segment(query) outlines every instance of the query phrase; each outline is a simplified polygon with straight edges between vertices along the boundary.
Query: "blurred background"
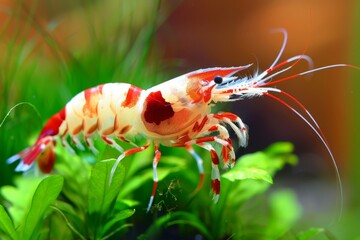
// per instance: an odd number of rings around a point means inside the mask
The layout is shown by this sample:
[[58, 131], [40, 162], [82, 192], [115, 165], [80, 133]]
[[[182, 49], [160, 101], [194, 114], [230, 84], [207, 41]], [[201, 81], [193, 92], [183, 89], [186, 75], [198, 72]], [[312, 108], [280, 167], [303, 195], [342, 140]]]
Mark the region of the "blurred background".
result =
[[[137, 85], [146, 88], [159, 82], [198, 68], [236, 66], [254, 63], [253, 70], [245, 73], [250, 75], [257, 69], [263, 70], [272, 64], [280, 49], [283, 39], [282, 34], [269, 32], [275, 28], [283, 28], [287, 30], [289, 37], [282, 59], [286, 59], [298, 54], [305, 53], [313, 59], [316, 67], [339, 63], [360, 64], [359, 32], [360, 4], [355, 1], [298, 0], [246, 1], [225, 0], [221, 1], [191, 0], [162, 1], [159, 7], [151, 1], [87, 1], [58, 1], [54, 0], [22, 1], [1, 0], [0, 27], [1, 76], [0, 80], [1, 106], [1, 121], [15, 104], [27, 101], [35, 106], [21, 105], [13, 111], [0, 128], [1, 139], [0, 186], [10, 184], [13, 176], [13, 167], [5, 164], [6, 159], [28, 145], [29, 136], [37, 133], [44, 121], [59, 109], [75, 94], [85, 88], [104, 82], [127, 82], [135, 69], [131, 67], [143, 59], [132, 59], [127, 66], [117, 66], [113, 60], [136, 56], [137, 49], [146, 52], [145, 63], [154, 78], [148, 80], [145, 73]], [[239, 155], [260, 150], [277, 141], [289, 141], [294, 143], [299, 160], [299, 165], [280, 173], [278, 186], [289, 186], [297, 190], [307, 214], [318, 213], [333, 216], [339, 199], [339, 195], [333, 163], [322, 142], [303, 121], [285, 107], [269, 98], [257, 98], [218, 106], [238, 114], [250, 128], [250, 139], [248, 148], [238, 150]], [[290, 93], [303, 103], [318, 122], [336, 159], [343, 180], [346, 204], [344, 222], [360, 222], [359, 207], [360, 193], [359, 132], [360, 71], [349, 68], [337, 68], [318, 72], [281, 83], [277, 87]], [[158, 14], [149, 49], [133, 47], [132, 53], [126, 53], [129, 48], [135, 45], [137, 37], [148, 34], [141, 29], [151, 26], [154, 12]], [[288, 76], [308, 69], [307, 62], [300, 62], [296, 67], [282, 76]], [[80, 70], [75, 59], [85, 59], [86, 64]], [[344, 223], [339, 231], [346, 232], [351, 227]]]
[[[184, 72], [195, 69], [218, 66], [234, 66], [252, 63], [261, 70], [271, 65], [278, 53], [283, 40], [283, 35], [271, 33], [273, 28], [285, 28], [290, 36], [282, 60], [301, 53], [309, 55], [314, 60], [315, 68], [336, 63], [358, 63], [354, 51], [356, 43], [356, 25], [360, 20], [356, 15], [354, 1], [232, 1], [228, 0], [221, 3], [214, 1], [181, 1], [160, 28], [157, 35], [159, 47], [165, 59], [178, 60], [177, 69], [184, 69]], [[292, 175], [285, 178], [284, 184], [298, 189], [307, 209], [327, 212], [337, 202], [339, 193], [335, 181], [334, 165], [323, 144], [305, 123], [285, 107], [270, 99], [262, 98], [237, 102], [231, 106], [232, 111], [238, 114], [249, 127], [250, 131], [249, 146], [245, 149], [240, 149], [239, 154], [257, 151], [275, 141], [288, 141], [293, 142], [300, 160], [298, 166], [283, 173]], [[350, 184], [355, 179], [349, 179], [350, 173], [359, 166], [355, 142], [357, 142], [354, 132], [357, 127], [355, 118], [356, 110], [359, 106], [356, 98], [360, 92], [355, 76], [359, 76], [358, 70], [347, 68], [338, 68], [319, 72], [278, 84], [277, 87], [290, 93], [303, 103], [319, 124], [326, 137], [345, 182]], [[307, 69], [307, 62], [298, 64], [298, 68], [285, 74], [288, 76]], [[345, 184], [345, 191], [349, 185]]]

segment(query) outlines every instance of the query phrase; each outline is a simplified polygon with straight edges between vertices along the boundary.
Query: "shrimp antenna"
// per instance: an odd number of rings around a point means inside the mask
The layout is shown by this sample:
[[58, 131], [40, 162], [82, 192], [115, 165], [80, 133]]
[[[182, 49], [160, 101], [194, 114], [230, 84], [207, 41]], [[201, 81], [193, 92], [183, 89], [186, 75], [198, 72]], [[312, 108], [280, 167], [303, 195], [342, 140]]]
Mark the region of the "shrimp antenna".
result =
[[[344, 67], [348, 67], [360, 70], [360, 67], [348, 64], [332, 64], [334, 65], [330, 65], [317, 68], [308, 70], [303, 72], [298, 73], [287, 77], [281, 78], [277, 80], [273, 81], [268, 81], [266, 80], [270, 80], [270, 78], [277, 75], [290, 69], [293, 65], [286, 68], [267, 77], [266, 78], [259, 81], [259, 87], [268, 86], [272, 85], [295, 78], [301, 76], [309, 74], [315, 72], [327, 69], [333, 68]], [[303, 57], [307, 55], [298, 55], [300, 56], [295, 56], [301, 59], [306, 59]], [[283, 61], [287, 63], [287, 62], [295, 57], [292, 58], [285, 61]], [[268, 71], [264, 71], [265, 74]], [[268, 82], [264, 82], [264, 80], [267, 81]]]
[[[283, 41], [282, 45], [278, 54], [274, 61], [269, 68], [257, 76], [255, 82], [262, 83], [266, 82], [267, 81], [273, 77], [279, 74], [288, 70], [294, 66], [301, 60], [305, 60], [309, 63], [309, 67], [312, 69], [314, 65], [312, 59], [308, 56], [304, 54], [301, 54], [288, 59], [278, 64], [278, 62], [282, 55], [285, 49], [287, 42], [288, 38], [288, 34], [286, 30], [282, 28], [277, 28], [279, 29], [274, 29], [270, 31], [273, 32], [280, 32], [282, 33], [284, 38]], [[290, 66], [285, 69], [282, 70], [274, 73], [275, 70], [291, 62], [293, 62]], [[268, 75], [270, 75], [268, 77], [264, 78], [264, 77]], [[260, 85], [263, 86], [265, 85]]]
[[288, 35], [286, 30], [282, 28], [278, 28], [276, 29], [272, 29], [271, 32], [281, 32], [283, 34], [284, 38], [283, 43], [279, 52], [276, 58], [270, 67], [270, 69], [274, 67], [277, 63], [281, 57], [285, 49], [287, 43]]
[[288, 103], [282, 99], [268, 92], [264, 92], [264, 95], [269, 97], [275, 100], [285, 106], [292, 111], [308, 125], [319, 138], [325, 147], [327, 151], [331, 158], [333, 164], [335, 168], [336, 177], [337, 177], [338, 186], [340, 194], [340, 209], [337, 218], [338, 221], [341, 217], [343, 212], [344, 199], [342, 182], [340, 172], [338, 167], [334, 156], [324, 135], [321, 130], [318, 124], [308, 110], [294, 97], [288, 93], [283, 91], [275, 91], [282, 94], [295, 102], [300, 108], [304, 110], [313, 123], [313, 124], [302, 114]]
[[[262, 94], [275, 100], [283, 105], [292, 111], [309, 126], [322, 142], [331, 158], [332, 162], [334, 166], [337, 179], [338, 187], [340, 194], [340, 209], [337, 218], [338, 221], [341, 217], [343, 212], [344, 199], [342, 182], [339, 169], [334, 156], [324, 135], [319, 125], [314, 118], [301, 102], [288, 93], [279, 89], [268, 87], [278, 83], [319, 71], [332, 68], [344, 67], [348, 67], [360, 70], [360, 68], [356, 66], [347, 64], [336, 64], [315, 68], [314, 67], [312, 59], [308, 56], [304, 54], [297, 55], [279, 63], [278, 63], [285, 49], [288, 36], [285, 29], [274, 29], [273, 32], [279, 32], [283, 33], [284, 39], [280, 50], [272, 65], [266, 70], [254, 77], [251, 82], [253, 83], [252, 88], [257, 88]], [[304, 60], [308, 62], [310, 69], [290, 76], [285, 77], [272, 81], [272, 78], [293, 68], [300, 60]], [[280, 93], [289, 100], [290, 99], [295, 105], [289, 103], [283, 99], [273, 94], [274, 93]]]
[[36, 107], [32, 104], [29, 102], [21, 102], [14, 105], [14, 106], [10, 108], [10, 109], [4, 117], [0, 123], [0, 129], [4, 123], [11, 113], [12, 112], [18, 107], [22, 105], [27, 105], [34, 109], [34, 111], [38, 114], [36, 115], [40, 116], [40, 114]]

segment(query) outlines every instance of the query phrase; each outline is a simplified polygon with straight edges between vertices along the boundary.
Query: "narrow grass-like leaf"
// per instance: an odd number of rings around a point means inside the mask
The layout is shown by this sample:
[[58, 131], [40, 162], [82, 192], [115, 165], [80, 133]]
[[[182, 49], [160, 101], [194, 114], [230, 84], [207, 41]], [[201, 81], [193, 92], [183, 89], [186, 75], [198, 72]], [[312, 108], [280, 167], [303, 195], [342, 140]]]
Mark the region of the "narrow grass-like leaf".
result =
[[46, 211], [50, 205], [50, 204], [54, 202], [60, 193], [63, 185], [63, 177], [59, 175], [54, 175], [46, 178], [41, 181], [34, 194], [31, 205], [29, 211], [24, 220], [23, 227], [20, 228], [20, 232], [22, 228], [22, 239], [37, 239], [42, 222]]
[[133, 224], [124, 224], [120, 226], [112, 232], [107, 235], [102, 237], [102, 240], [105, 240], [110, 238], [115, 234], [127, 228], [129, 228], [133, 226]]
[[[80, 233], [76, 227], [75, 227], [73, 223], [74, 221], [69, 220], [68, 216], [60, 209], [54, 206], [52, 208], [58, 212], [62, 217], [66, 223], [66, 224], [68, 227], [73, 233], [73, 234], [77, 235], [78, 238], [84, 240], [86, 239], [81, 232]], [[73, 219], [78, 217], [75, 215], [71, 215], [72, 219]], [[77, 221], [78, 223], [81, 221]]]
[[71, 205], [65, 202], [57, 200], [53, 206], [51, 207], [54, 209], [60, 214], [65, 221], [69, 229], [72, 231], [81, 238], [84, 238], [81, 236], [85, 235], [86, 230], [84, 218], [83, 218], [82, 214], [79, 214], [78, 210]]
[[10, 239], [16, 239], [16, 232], [12, 221], [2, 205], [0, 205], [0, 232], [2, 232], [6, 234], [9, 238]]
[[[113, 216], [111, 220], [107, 222], [101, 230], [101, 235], [103, 236], [113, 227], [121, 221], [132, 216], [135, 212], [135, 209], [126, 209], [120, 211], [115, 215]], [[117, 231], [113, 232], [112, 231], [111, 235], [115, 234], [116, 232]]]
[[211, 235], [207, 228], [197, 216], [191, 213], [185, 212], [174, 212], [176, 213], [171, 213], [157, 219], [149, 228], [146, 232], [142, 239], [159, 239], [160, 236], [164, 229], [173, 225], [187, 225], [192, 227], [196, 229], [207, 239], [212, 239]]

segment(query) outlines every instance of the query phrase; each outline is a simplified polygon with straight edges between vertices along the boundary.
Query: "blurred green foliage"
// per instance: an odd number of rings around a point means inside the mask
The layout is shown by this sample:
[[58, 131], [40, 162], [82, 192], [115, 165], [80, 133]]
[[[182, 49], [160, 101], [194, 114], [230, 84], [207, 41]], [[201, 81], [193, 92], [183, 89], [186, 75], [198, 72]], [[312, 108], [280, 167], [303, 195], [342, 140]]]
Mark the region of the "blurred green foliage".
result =
[[[360, 190], [359, 186], [360, 182], [360, 150], [359, 146], [360, 142], [359, 136], [360, 134], [360, 128], [357, 126], [360, 120], [360, 110], [359, 106], [360, 100], [360, 71], [354, 71], [350, 73], [351, 85], [350, 99], [351, 103], [352, 117], [351, 121], [353, 128], [351, 143], [352, 143], [352, 157], [348, 166], [349, 173], [348, 186], [348, 196], [350, 196], [346, 203], [345, 210], [341, 223], [336, 226], [336, 229], [340, 236], [343, 236], [343, 239], [360, 239], [360, 232], [358, 228], [360, 216]], [[359, 46], [360, 36], [359, 20], [360, 12], [360, 2], [354, 2], [352, 25], [353, 34], [352, 35], [353, 39], [351, 49], [353, 49], [351, 57], [352, 63], [357, 66], [360, 66], [360, 44]]]
[[[31, 3], [20, 1], [16, 1], [12, 7], [3, 13], [6, 17], [0, 33], [2, 53], [0, 57], [1, 70], [0, 83], [0, 114], [2, 122], [0, 128], [0, 141], [2, 145], [0, 160], [0, 169], [3, 169], [0, 179], [0, 184], [10, 183], [12, 169], [5, 164], [5, 160], [13, 154], [29, 146], [28, 140], [31, 135], [39, 132], [45, 120], [61, 109], [74, 95], [85, 89], [102, 83], [113, 82], [130, 82], [140, 87], [146, 88], [155, 84], [164, 79], [159, 70], [160, 66], [156, 57], [150, 57], [150, 48], [154, 32], [157, 26], [158, 1], [145, 1], [137, 0], [130, 4], [126, 1], [106, 1], [106, 5], [99, 2], [87, 2], [77, 1], [81, 5], [75, 11], [76, 18], [69, 22], [66, 16], [58, 20], [54, 20], [47, 24], [41, 25], [36, 14], [36, 2]], [[62, 24], [75, 24], [79, 25], [76, 29], [65, 34], [63, 38], [74, 39], [69, 45], [57, 39], [52, 35], [57, 35], [57, 25], [59, 29]], [[109, 9], [117, 14], [109, 19], [105, 12]], [[84, 41], [75, 48], [72, 42]]]

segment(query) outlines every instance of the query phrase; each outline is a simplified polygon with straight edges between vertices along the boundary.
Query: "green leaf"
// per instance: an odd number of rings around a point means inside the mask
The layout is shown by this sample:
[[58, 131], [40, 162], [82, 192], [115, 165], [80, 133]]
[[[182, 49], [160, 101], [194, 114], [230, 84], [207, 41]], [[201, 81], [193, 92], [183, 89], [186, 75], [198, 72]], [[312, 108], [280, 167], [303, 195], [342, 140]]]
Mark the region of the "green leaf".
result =
[[[114, 217], [113, 215], [112, 219], [108, 222], [107, 222], [101, 230], [102, 232], [102, 236], [104, 236], [110, 229], [121, 221], [132, 216], [135, 212], [135, 209], [127, 209], [119, 211]], [[117, 232], [113, 232], [111, 235], [116, 233]]]
[[265, 170], [253, 167], [240, 167], [233, 170], [232, 172], [231, 170], [226, 173], [222, 175], [222, 177], [231, 181], [240, 180], [250, 179], [261, 180], [269, 183], [272, 184], [273, 182], [271, 175], [266, 171]]
[[53, 206], [51, 207], [57, 211], [66, 223], [69, 229], [80, 238], [84, 238], [83, 235], [85, 235], [86, 230], [85, 229], [85, 222], [81, 215], [80, 216], [78, 212], [76, 212], [72, 205], [69, 204], [65, 202], [59, 201], [57, 200]]
[[301, 210], [295, 194], [291, 191], [287, 190], [283, 190], [275, 192], [271, 196], [270, 201], [270, 205], [271, 215], [265, 230], [267, 236], [271, 239], [277, 239], [282, 236], [291, 229], [291, 228], [299, 218], [301, 214]]
[[89, 206], [88, 206], [90, 214], [94, 212], [101, 213], [106, 213], [113, 204], [121, 188], [125, 173], [125, 171], [122, 165], [118, 165], [113, 177], [111, 184], [109, 184], [111, 170], [114, 164], [114, 161], [100, 161], [93, 167], [89, 183]]
[[281, 158], [283, 162], [292, 165], [296, 165], [298, 161], [297, 157], [293, 154], [294, 149], [294, 145], [292, 143], [288, 142], [277, 142], [272, 144], [264, 150], [264, 154], [265, 152], [269, 157], [276, 158]]
[[15, 181], [15, 186], [3, 186], [1, 189], [1, 193], [4, 198], [12, 205], [7, 209], [13, 221], [15, 228], [17, 228], [22, 222], [28, 210], [32, 200], [32, 198], [36, 189], [43, 178], [29, 176], [17, 177]]
[[272, 156], [279, 155], [288, 153], [292, 153], [294, 150], [294, 146], [292, 143], [288, 142], [276, 142], [267, 147], [264, 151], [268, 153], [266, 154], [274, 155]]
[[146, 170], [144, 171], [139, 173], [135, 175], [130, 179], [128, 179], [121, 190], [121, 191], [119, 195], [119, 199], [121, 199], [129, 196], [131, 193], [132, 192], [142, 186], [148, 181], [150, 180], [153, 175], [153, 172], [150, 170]]
[[163, 230], [164, 229], [170, 226], [175, 225], [187, 225], [193, 227], [198, 230], [201, 234], [203, 234], [206, 239], [212, 239], [211, 235], [207, 228], [197, 216], [191, 213], [185, 212], [180, 212], [170, 213], [157, 219], [148, 229], [145, 234], [141, 239], [159, 239]]
[[324, 229], [320, 228], [311, 228], [307, 230], [299, 233], [297, 236], [297, 240], [309, 240], [313, 238], [311, 237], [313, 237], [320, 234], [324, 234]]
[[54, 175], [46, 178], [41, 181], [34, 194], [31, 205], [29, 211], [24, 220], [23, 225], [19, 230], [20, 232], [22, 229], [22, 239], [37, 239], [42, 222], [46, 211], [50, 205], [50, 204], [54, 202], [60, 193], [63, 185], [63, 177], [58, 175]]
[[99, 235], [98, 230], [100, 226], [105, 224], [106, 218], [111, 214], [113, 206], [121, 188], [122, 183], [124, 179], [125, 171], [122, 165], [119, 164], [114, 174], [111, 184], [109, 184], [111, 170], [114, 164], [114, 161], [110, 161], [106, 161], [98, 162], [93, 168], [91, 174], [89, 185], [88, 208], [88, 212], [90, 220], [91, 230], [94, 235], [94, 238]]
[[[297, 162], [296, 156], [292, 154], [293, 146], [291, 143], [283, 142], [279, 142], [271, 145], [263, 151], [245, 155], [238, 159], [235, 166], [226, 173], [222, 174], [222, 178], [233, 182], [241, 180], [241, 184], [234, 185], [230, 186], [232, 190], [229, 194], [229, 198], [234, 205], [238, 207], [247, 200], [254, 196], [264, 192], [273, 182], [272, 178], [276, 172], [283, 168], [285, 164], [289, 163], [293, 164]], [[259, 181], [252, 181], [254, 180], [261, 180]]]
[[90, 176], [91, 166], [82, 158], [86, 158], [84, 156], [80, 157], [76, 155], [70, 154], [66, 149], [58, 148], [57, 147], [56, 152], [57, 159], [55, 167], [57, 171], [60, 175], [64, 177], [64, 186], [62, 190], [62, 194], [74, 205], [79, 209], [84, 211], [80, 214], [84, 214], [85, 210], [87, 207], [87, 202], [83, 199], [87, 199], [88, 193], [88, 183]]
[[16, 239], [16, 232], [12, 222], [9, 216], [2, 205], [0, 205], [0, 232], [2, 232], [6, 234], [10, 239]]
[[234, 168], [222, 175], [222, 177], [231, 181], [239, 180], [252, 179], [261, 180], [269, 183], [273, 183], [272, 177], [276, 171], [280, 170], [287, 162], [296, 163], [296, 156], [292, 154], [293, 148], [293, 144], [285, 142], [281, 142], [270, 145], [264, 152], [257, 152], [252, 154], [248, 154], [241, 157], [237, 162]]
[[[131, 193], [133, 191], [137, 189], [142, 186], [148, 181], [153, 179], [153, 169], [149, 167], [149, 168], [133, 175], [131, 179], [128, 179], [122, 188], [119, 197], [120, 198], [128, 197]], [[158, 181], [160, 182], [166, 177], [170, 174], [180, 170], [183, 169], [186, 161], [184, 159], [174, 156], [165, 156], [161, 158], [161, 159], [157, 169], [158, 175]]]

